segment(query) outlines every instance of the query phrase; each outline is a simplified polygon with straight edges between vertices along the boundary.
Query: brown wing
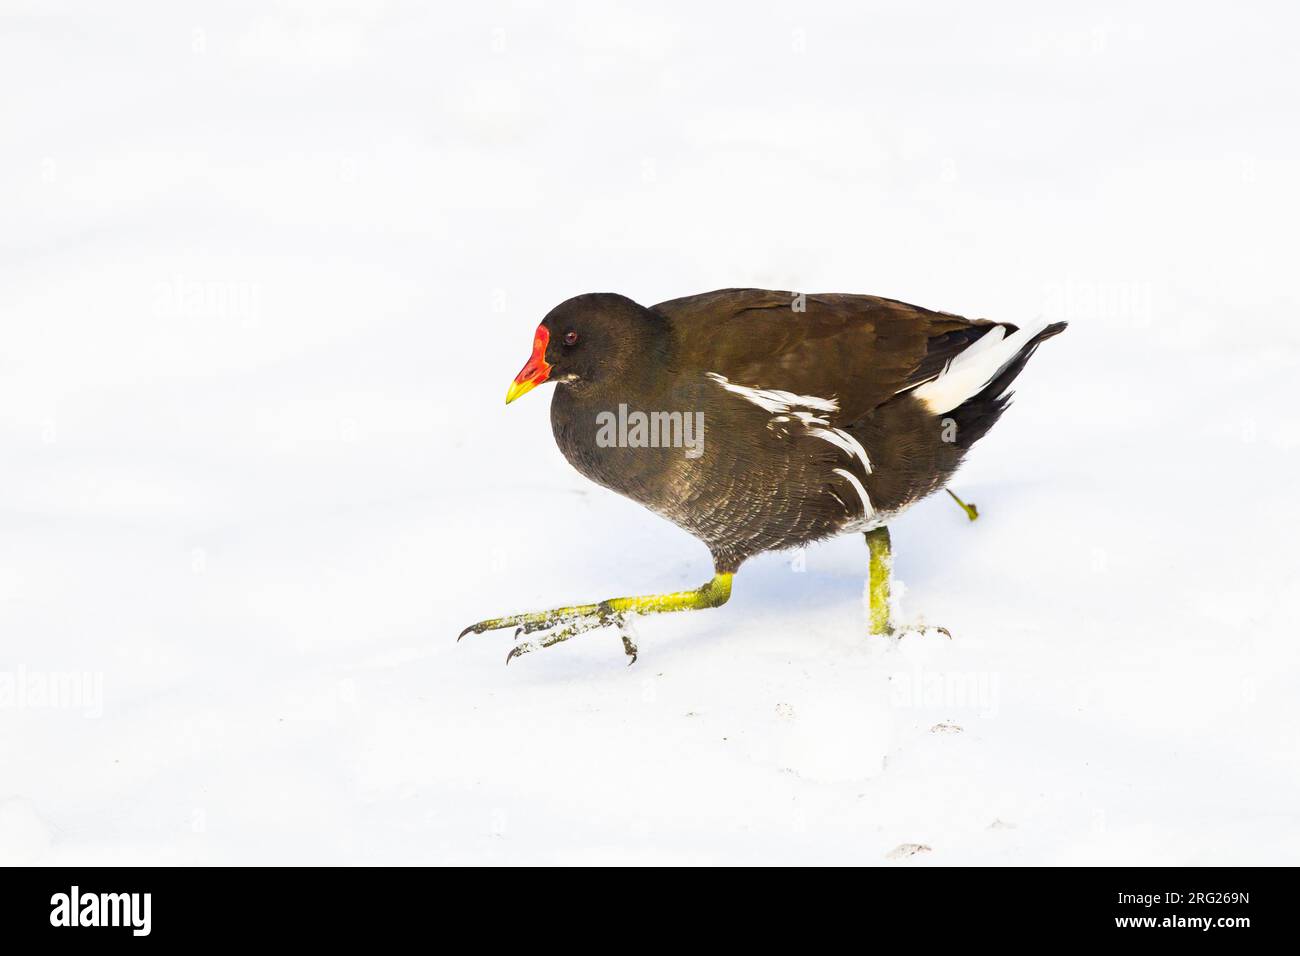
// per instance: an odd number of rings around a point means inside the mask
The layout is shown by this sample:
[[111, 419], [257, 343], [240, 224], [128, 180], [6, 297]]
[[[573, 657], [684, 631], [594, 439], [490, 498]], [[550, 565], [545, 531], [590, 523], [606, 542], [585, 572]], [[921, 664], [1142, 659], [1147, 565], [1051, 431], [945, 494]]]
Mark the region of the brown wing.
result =
[[678, 369], [720, 374], [738, 385], [837, 399], [840, 406], [839, 421], [850, 422], [894, 397], [898, 393], [936, 376], [951, 358], [978, 339], [997, 323], [960, 317], [874, 296], [835, 294], [808, 294], [800, 299], [796, 293], [751, 289], [728, 289], [661, 303], [652, 308], [673, 326]]

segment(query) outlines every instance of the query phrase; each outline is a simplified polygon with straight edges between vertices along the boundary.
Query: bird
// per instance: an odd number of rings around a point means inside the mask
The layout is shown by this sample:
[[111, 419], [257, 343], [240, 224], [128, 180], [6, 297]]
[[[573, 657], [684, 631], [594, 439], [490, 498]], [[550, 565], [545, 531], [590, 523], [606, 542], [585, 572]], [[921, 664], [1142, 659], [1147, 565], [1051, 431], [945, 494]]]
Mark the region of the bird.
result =
[[[913, 505], [946, 486], [971, 448], [1000, 418], [1012, 400], [1010, 387], [1041, 343], [1066, 329], [1066, 322], [1015, 324], [936, 311], [878, 296], [729, 288], [645, 306], [617, 293], [587, 293], [561, 302], [544, 317], [534, 334], [530, 357], [508, 388], [506, 405], [545, 383], [552, 383], [551, 424], [557, 447], [577, 472], [678, 525], [709, 548], [715, 570], [711, 579], [693, 590], [625, 597], [487, 619], [465, 628], [459, 636], [515, 628], [510, 660], [598, 628], [617, 627], [631, 664], [639, 653], [628, 624], [635, 616], [720, 607], [730, 599], [734, 577], [748, 558], [847, 534], [864, 534], [868, 549], [868, 634], [900, 636], [916, 627], [895, 623], [890, 608], [891, 522]], [[975, 511], [949, 491], [973, 520]]]

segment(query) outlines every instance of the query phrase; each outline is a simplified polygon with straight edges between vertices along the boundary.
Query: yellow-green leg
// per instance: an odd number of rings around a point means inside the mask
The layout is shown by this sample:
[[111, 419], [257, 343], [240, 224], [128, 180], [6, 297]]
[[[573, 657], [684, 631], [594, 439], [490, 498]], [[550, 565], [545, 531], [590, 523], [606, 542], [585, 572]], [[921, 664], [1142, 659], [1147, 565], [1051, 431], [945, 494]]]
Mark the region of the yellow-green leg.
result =
[[869, 634], [882, 635], [892, 633], [890, 618], [890, 578], [892, 571], [892, 555], [890, 537], [887, 527], [883, 526], [864, 533], [869, 550]]
[[973, 522], [979, 517], [978, 509], [974, 503], [967, 504], [949, 489], [944, 489], [951, 497], [963, 510], [966, 514], [969, 520]]
[[[921, 624], [896, 626], [891, 618], [891, 582], [893, 566], [891, 540], [887, 527], [883, 526], [864, 533], [869, 551], [868, 588], [869, 634], [874, 635], [900, 635], [911, 632], [922, 633], [928, 628]], [[944, 627], [930, 628], [951, 638], [949, 631]]]
[[593, 604], [577, 605], [486, 620], [470, 626], [460, 633], [458, 640], [467, 634], [512, 627], [517, 628], [516, 636], [546, 630], [554, 631], [535, 641], [528, 641], [515, 646], [507, 656], [507, 663], [514, 658], [538, 649], [552, 646], [584, 632], [606, 626], [617, 626], [620, 630], [626, 654], [635, 662], [637, 650], [625, 626], [627, 616], [653, 614], [718, 607], [730, 598], [733, 573], [718, 573], [707, 583], [693, 590], [652, 595], [613, 598]]

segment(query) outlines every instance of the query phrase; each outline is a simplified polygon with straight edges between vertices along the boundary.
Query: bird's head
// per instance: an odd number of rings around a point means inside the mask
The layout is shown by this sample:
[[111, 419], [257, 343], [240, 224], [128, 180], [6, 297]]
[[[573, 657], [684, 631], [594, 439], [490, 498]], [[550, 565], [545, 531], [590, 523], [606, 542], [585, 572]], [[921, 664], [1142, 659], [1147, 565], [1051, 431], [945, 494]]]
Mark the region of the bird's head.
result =
[[555, 307], [543, 320], [535, 332], [531, 356], [508, 389], [506, 404], [547, 381], [583, 386], [615, 379], [646, 357], [648, 341], [655, 331], [654, 314], [625, 296], [609, 293], [591, 293], [572, 298]]

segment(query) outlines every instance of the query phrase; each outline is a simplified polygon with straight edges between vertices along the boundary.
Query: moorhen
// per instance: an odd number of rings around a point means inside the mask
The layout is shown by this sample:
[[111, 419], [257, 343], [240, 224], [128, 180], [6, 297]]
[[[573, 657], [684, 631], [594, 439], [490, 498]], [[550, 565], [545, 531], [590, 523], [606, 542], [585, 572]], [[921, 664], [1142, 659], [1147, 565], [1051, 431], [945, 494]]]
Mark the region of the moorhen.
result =
[[460, 634], [512, 627], [520, 634], [549, 632], [514, 646], [506, 660], [601, 626], [618, 626], [629, 658], [638, 653], [625, 624], [627, 616], [714, 607], [729, 600], [733, 576], [747, 558], [766, 551], [792, 548], [842, 533], [865, 533], [869, 549], [869, 630], [875, 634], [897, 633], [889, 612], [890, 546], [886, 524], [913, 504], [944, 487], [970, 449], [996, 422], [1010, 402], [1009, 387], [1042, 341], [1065, 330], [1064, 322], [1027, 327], [943, 313], [875, 296], [726, 289], [645, 307], [619, 294], [586, 294], [564, 301], [547, 315], [535, 332], [531, 357], [508, 389], [507, 404], [544, 382], [555, 382], [550, 420], [563, 456], [584, 476], [651, 509], [700, 539], [711, 550], [716, 574], [700, 588], [681, 592], [621, 598], [481, 621]]

